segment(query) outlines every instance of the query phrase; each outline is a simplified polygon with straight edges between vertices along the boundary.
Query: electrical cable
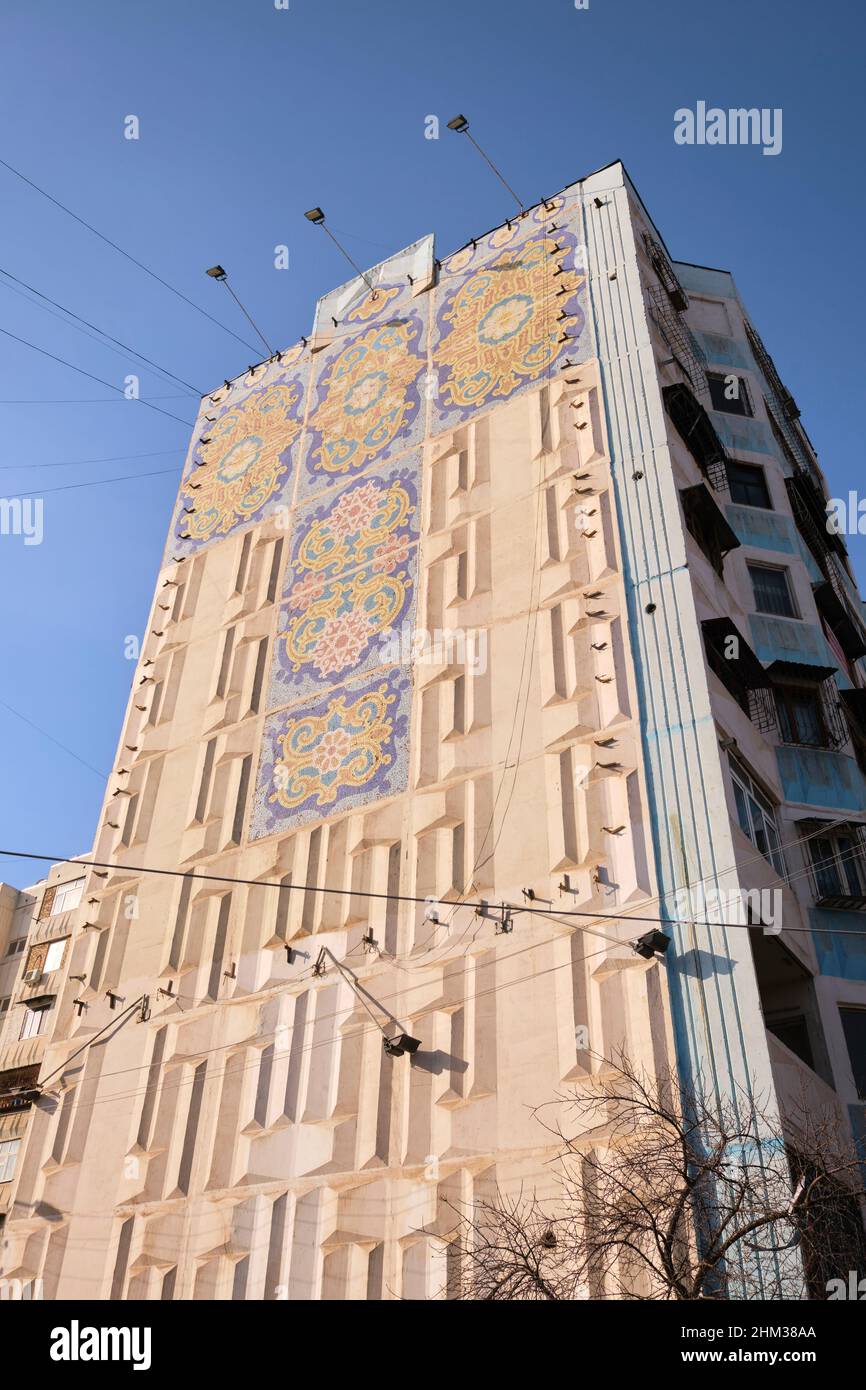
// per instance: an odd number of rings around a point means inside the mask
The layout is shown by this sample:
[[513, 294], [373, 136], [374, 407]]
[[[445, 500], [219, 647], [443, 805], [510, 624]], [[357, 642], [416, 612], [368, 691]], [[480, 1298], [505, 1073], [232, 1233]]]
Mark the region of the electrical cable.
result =
[[[37, 489], [39, 498], [63, 491], [74, 490], [130, 481], [158, 476], [176, 475], [177, 469], [172, 468], [146, 472], [141, 472], [104, 479], [95, 479], [53, 487]], [[30, 497], [34, 496], [34, 489], [22, 492], [3, 494], [8, 499]]]
[[0, 166], [5, 168], [48, 200], [109, 246], [134, 264], [192, 308], [248, 348], [254, 351], [258, 350], [164, 279], [146, 265], [133, 256], [38, 185], [4, 160], [0, 159]]
[[[284, 883], [280, 880], [247, 878], [113, 862], [32, 852], [14, 851], [0, 848], [0, 857], [28, 859], [54, 864], [71, 863], [80, 867], [101, 869], [133, 874], [143, 874], [253, 887], [273, 888], [280, 892], [299, 892], [382, 901], [407, 902], [417, 905], [429, 903], [429, 896], [407, 895], [302, 883]], [[640, 916], [631, 912], [595, 912], [573, 909], [562, 909], [560, 915], [596, 921], [649, 921], [657, 924], [742, 927], [751, 931], [754, 927], [747, 923], [655, 916]], [[501, 906], [513, 913], [533, 912], [543, 914], [548, 910], [505, 901], [494, 906]], [[831, 934], [863, 936], [866, 932], [827, 928]], [[492, 906], [488, 900], [468, 900], [455, 906]], [[800, 930], [812, 933], [812, 928], [786, 928], [790, 931]], [[735, 872], [738, 866], [734, 865], [728, 872]]]
[[108, 388], [126, 399], [130, 399], [182, 424], [187, 428], [193, 430], [195, 422], [190, 422], [177, 416], [172, 413], [152, 404], [147, 398], [139, 397], [126, 397], [123, 388], [115, 386], [109, 382], [24, 339], [4, 328], [0, 327], [0, 333], [9, 338], [62, 365]]
[[169, 380], [186, 388], [188, 392], [200, 398], [204, 393], [198, 388], [185, 381], [146, 356], [59, 303], [0, 266], [0, 274], [52, 306], [79, 323], [114, 344], [125, 352], [131, 354]]
[[[107, 403], [115, 404], [119, 403], [115, 397], [101, 397], [97, 398], [0, 398], [0, 405], [12, 404], [35, 405], [57, 405]], [[176, 393], [163, 396], [153, 396], [148, 399], [154, 400], [182, 400], [187, 398], [187, 393]]]
[[39, 1080], [40, 1087], [44, 1087], [54, 1076], [66, 1069], [69, 1063], [87, 1049], [113, 1026], [117, 1024], [135, 1009], [140, 1007], [148, 996], [142, 995], [113, 1018], [96, 1033], [89, 1038], [58, 1067], [46, 1077]]
[[[521, 976], [516, 980], [506, 981], [501, 984], [491, 986], [488, 990], [480, 991], [470, 998], [475, 999], [491, 993], [496, 994], [499, 990], [528, 978], [534, 979], [555, 970], [569, 966], [573, 966], [573, 962], [569, 961], [542, 971], [534, 972], [532, 976]], [[498, 957], [497, 964], [536, 949], [545, 945], [551, 945], [557, 938], [546, 937], [539, 941], [530, 943], [513, 951]], [[268, 999], [292, 987], [305, 977], [301, 976], [294, 980], [288, 980], [276, 987], [266, 992], [260, 1002], [266, 1003]], [[104, 1073], [104, 1077], [114, 1076], [137, 1073], [149, 1068], [150, 1063], [142, 1063], [140, 1066], [120, 1069], [114, 1072]], [[300, 1050], [302, 1054], [319, 1046], [326, 1046], [334, 1043], [337, 1039], [330, 1037], [304, 1045]], [[201, 1056], [212, 1055], [238, 1046], [237, 1041], [230, 1043], [222, 1044], [210, 1049], [205, 1049]], [[402, 990], [395, 994], [380, 997], [375, 1001], [381, 1004], [393, 1000], [400, 1002], [405, 1002], [405, 991]], [[260, 1034], [249, 1041], [248, 1046], [274, 1039], [279, 1035], [276, 1030], [270, 1034]], [[579, 924], [573, 924], [563, 921], [562, 924], [569, 927], [572, 935], [577, 930], [603, 937], [603, 933], [595, 933]], [[147, 1094], [148, 1087], [144, 1089], [104, 1099], [133, 1099], [140, 1095]], [[317, 1015], [317, 1021], [330, 1021], [338, 1018], [347, 1012], [342, 1009], [328, 1015]], [[624, 948], [632, 946], [629, 941], [621, 941], [614, 938], [602, 937], [616, 947]], [[325, 948], [335, 965], [340, 971], [341, 976], [345, 981], [345, 976], [341, 968], [341, 964], [328, 948]], [[261, 1059], [259, 1055], [250, 1063], [240, 1070], [244, 1071], [253, 1067], [260, 1066]], [[605, 950], [601, 950], [583, 956], [583, 960], [591, 959], [598, 955], [604, 954]], [[293, 1034], [294, 1026], [281, 1028], [281, 1035]], [[417, 989], [425, 989], [429, 986], [426, 980], [413, 987]], [[49, 1075], [53, 1076], [66, 1068], [66, 1062]], [[182, 1078], [178, 1085], [191, 1084], [192, 1078]], [[141, 997], [131, 1008], [140, 1004], [145, 996]], [[365, 1036], [373, 1031], [369, 1029], [358, 1036]], [[112, 1022], [118, 1022], [117, 1018], [109, 1021], [106, 1027], [110, 1027]], [[376, 1030], [382, 1034], [382, 1029], [376, 1022]], [[92, 1104], [103, 1103], [97, 1099]], [[712, 925], [726, 925], [720, 922]], [[184, 1021], [182, 1017], [179, 1021], [182, 1025]], [[225, 1075], [225, 1070], [217, 1076]], [[230, 1000], [224, 1000], [223, 1003], [230, 1003]], [[174, 996], [175, 1000], [183, 996]], [[533, 909], [524, 909], [528, 912]], [[561, 920], [554, 917], [553, 920]], [[173, 1089], [162, 1087], [161, 1089]], [[369, 1007], [366, 1012], [370, 1013]]]
[[[540, 460], [540, 476], [536, 496], [536, 515], [529, 602], [527, 612], [526, 637], [522, 646], [522, 658], [514, 714], [502, 771], [488, 824], [468, 879], [471, 888], [477, 870], [492, 859], [503, 833], [506, 819], [517, 785], [528, 711], [530, 686], [532, 677], [532, 664], [538, 632], [541, 589], [541, 578], [538, 560], [543, 499], [546, 495], [546, 450]], [[503, 788], [519, 713], [523, 676], [529, 650], [529, 668], [520, 736], [511, 787], [494, 841], [489, 853], [482, 858], [487, 841], [494, 824], [499, 798]], [[550, 325], [547, 316], [550, 306], [550, 295], [545, 294], [545, 336], [549, 337]], [[550, 388], [553, 358], [549, 357], [546, 366], [546, 388]], [[545, 242], [551, 233], [546, 221], [541, 239]], [[532, 644], [528, 647], [530, 625], [532, 625]], [[545, 202], [545, 212], [552, 211], [554, 216], [558, 209], [549, 209]], [[537, 578], [538, 585], [537, 597], [533, 598]], [[543, 427], [543, 435], [549, 421], [549, 416]]]
[[103, 780], [107, 780], [109, 775], [90, 764], [73, 750], [61, 742], [26, 716], [0, 698], [0, 705], [16, 717], [42, 735], [64, 751]]
[[185, 452], [181, 447], [172, 450], [153, 451], [137, 454], [108, 456], [88, 459], [59, 461], [53, 462], [10, 464], [0, 465], [0, 471], [27, 471], [31, 469], [38, 469], [73, 466], [86, 466], [108, 462], [130, 461], [141, 458], [165, 457]]
[[[535, 980], [565, 968], [573, 969], [573, 963], [570, 959], [534, 972], [530, 975], [519, 975], [466, 996], [466, 1002], [473, 1002], [530, 980]], [[243, 1046], [253, 1047], [293, 1033], [293, 1025], [271, 1033], [259, 1034], [247, 1041], [237, 1040], [204, 1049], [196, 1049], [195, 1056], [200, 1059], [230, 1050], [236, 1051]], [[133, 1100], [148, 1093], [150, 1087], [146, 1085], [128, 1092], [113, 1093], [77, 1107], [91, 1109], [97, 1105], [124, 1100]], [[334, 1035], [323, 1038], [314, 1038], [297, 1050], [296, 1055], [305, 1055], [322, 1047], [335, 1046], [340, 1039], [335, 1031]], [[137, 1073], [149, 1070], [150, 1060], [137, 1066], [101, 1073], [100, 1081], [117, 1076]], [[530, 943], [499, 958], [503, 962], [550, 943], [554, 938], [545, 938], [539, 942]], [[164, 1084], [157, 1088], [159, 1095], [192, 1084], [194, 1076], [185, 1076], [172, 1085]], [[381, 1034], [382, 1030], [377, 1023], [375, 1027], [360, 1029], [352, 1039], [373, 1036], [374, 1032]], [[261, 1066], [261, 1049], [258, 1055], [238, 1070], [240, 1074]], [[320, 1016], [322, 1022], [335, 1020], [352, 1011], [348, 1009], [341, 1009], [329, 1014]], [[398, 994], [382, 997], [380, 1002], [403, 999], [402, 991]], [[227, 1067], [207, 1079], [220, 1080], [226, 1075]], [[592, 959], [605, 953], [606, 947], [583, 958]], [[152, 1020], [157, 1022], [166, 1015], [152, 1014]], [[54, 1076], [65, 1068], [65, 1062], [50, 1075]], [[427, 989], [428, 983], [418, 983], [415, 989]], [[280, 989], [281, 993], [294, 982], [288, 981]], [[169, 1021], [183, 1023], [183, 1018], [173, 1018]], [[171, 1059], [163, 1065], [172, 1065]]]

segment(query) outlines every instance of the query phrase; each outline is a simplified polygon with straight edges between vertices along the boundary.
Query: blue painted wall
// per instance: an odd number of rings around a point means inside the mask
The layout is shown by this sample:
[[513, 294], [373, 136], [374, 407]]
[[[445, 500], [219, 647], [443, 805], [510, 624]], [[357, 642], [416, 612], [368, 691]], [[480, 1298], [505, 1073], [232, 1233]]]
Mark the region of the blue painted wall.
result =
[[725, 412], [712, 411], [708, 413], [718, 436], [730, 454], [735, 456], [743, 451], [768, 455], [778, 458], [778, 451], [772, 431], [762, 420], [731, 415]]
[[[848, 980], [866, 982], [866, 917], [858, 912], [830, 911], [812, 907], [809, 913], [820, 974]], [[839, 931], [862, 933], [858, 936], [839, 935]]]
[[786, 800], [844, 811], [861, 813], [866, 811], [866, 783], [854, 758], [832, 751], [781, 745], [776, 748], [777, 765]]

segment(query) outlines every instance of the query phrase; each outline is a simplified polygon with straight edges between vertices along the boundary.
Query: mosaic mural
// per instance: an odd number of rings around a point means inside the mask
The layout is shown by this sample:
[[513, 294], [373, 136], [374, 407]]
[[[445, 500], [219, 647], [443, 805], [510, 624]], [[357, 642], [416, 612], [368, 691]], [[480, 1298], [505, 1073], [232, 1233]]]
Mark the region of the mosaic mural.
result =
[[363, 683], [337, 688], [316, 702], [268, 716], [265, 725], [249, 839], [258, 839], [405, 790], [408, 777], [408, 731], [412, 683], [408, 671], [394, 667]]
[[406, 462], [364, 474], [333, 496], [302, 511], [295, 522], [291, 560], [287, 568], [272, 669], [269, 708], [286, 704], [317, 689], [382, 664], [382, 633], [411, 619], [414, 612], [419, 530], [418, 503], [420, 480], [420, 453], [416, 451]]
[[[428, 385], [432, 385], [432, 429], [440, 432], [523, 391], [567, 359], [582, 360], [592, 351], [585, 315], [585, 270], [574, 199], [560, 196], [450, 257], [441, 268], [436, 289], [433, 238], [424, 238], [345, 286], [319, 300], [311, 344], [293, 349], [205, 400], [205, 416], [180, 492], [171, 551], [184, 554], [271, 515], [281, 505], [292, 507], [287, 564], [280, 601], [250, 834], [255, 840], [392, 795], [407, 786], [412, 667], [399, 664], [388, 635], [412, 628], [416, 604], [420, 535], [421, 459]], [[428, 377], [428, 320], [432, 336], [434, 372]]]
[[475, 409], [490, 407], [532, 384], [563, 357], [575, 360], [588, 355], [583, 340], [586, 324], [584, 301], [586, 278], [581, 250], [566, 218], [574, 205], [559, 196], [445, 260], [442, 267], [437, 302], [433, 352], [439, 391], [434, 399], [434, 430], [444, 430], [466, 419]]
[[299, 346], [284, 354], [281, 364], [271, 363], [217, 394], [214, 403], [207, 399], [200, 423], [202, 434], [192, 453], [189, 469], [181, 486], [173, 545], [174, 553], [189, 553], [208, 541], [224, 537], [240, 525], [265, 518], [277, 505], [290, 503], [294, 461], [303, 423], [307, 367], [295, 365], [302, 354]]
[[[317, 359], [316, 383], [308, 421], [300, 495], [304, 497], [352, 477], [372, 463], [385, 461], [420, 441], [423, 429], [423, 376], [426, 370], [425, 328], [421, 313], [402, 287], [382, 284], [353, 307], [339, 330], [340, 334]], [[348, 333], [346, 324], [359, 328], [357, 333]]]

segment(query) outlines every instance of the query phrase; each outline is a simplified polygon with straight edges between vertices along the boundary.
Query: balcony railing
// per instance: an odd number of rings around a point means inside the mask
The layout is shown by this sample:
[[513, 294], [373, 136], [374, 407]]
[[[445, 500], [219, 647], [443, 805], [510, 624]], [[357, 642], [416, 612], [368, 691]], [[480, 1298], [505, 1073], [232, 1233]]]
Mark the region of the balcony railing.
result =
[[707, 412], [684, 382], [662, 388], [662, 393], [668, 414], [686, 446], [700, 469], [716, 491], [728, 491], [728, 456]]
[[706, 370], [707, 361], [705, 353], [686, 322], [674, 308], [670, 296], [664, 289], [654, 287], [649, 289], [650, 310], [653, 318], [672, 355], [673, 360], [687, 376], [696, 393], [708, 393]]
[[645, 250], [671, 304], [678, 313], [688, 308], [689, 302], [687, 294], [677, 276], [669, 259], [660, 244], [645, 231], [643, 237]]
[[[842, 825], [810, 818], [800, 822], [799, 828], [810, 835], [804, 846], [810, 886], [817, 907], [830, 910], [866, 911], [866, 826], [858, 821]], [[826, 828], [826, 834], [819, 833]]]
[[760, 732], [767, 733], [777, 727], [777, 717], [770, 676], [730, 618], [723, 617], [703, 621], [701, 625], [708, 665]]
[[814, 475], [815, 463], [810, 451], [805, 445], [801, 432], [796, 423], [799, 419], [800, 412], [792, 395], [784, 385], [770, 355], [757, 332], [747, 320], [745, 324], [746, 333], [755, 361], [764, 377], [768, 388], [769, 398], [764, 399], [773, 424], [796, 466]]

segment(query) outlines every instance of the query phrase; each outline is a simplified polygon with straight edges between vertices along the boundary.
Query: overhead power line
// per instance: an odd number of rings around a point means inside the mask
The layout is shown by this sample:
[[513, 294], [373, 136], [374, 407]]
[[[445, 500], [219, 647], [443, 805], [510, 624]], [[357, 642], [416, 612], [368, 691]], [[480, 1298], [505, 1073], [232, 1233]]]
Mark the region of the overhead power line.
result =
[[107, 779], [108, 774], [96, 768], [74, 751], [28, 717], [10, 705], [5, 700], [0, 700], [0, 707], [4, 708], [10, 713], [67, 753], [82, 765], [102, 779]]
[[[572, 962], [567, 960], [525, 974], [521, 973], [486, 988], [474, 991], [467, 998], [475, 1000], [491, 996], [529, 981], [534, 983], [542, 977], [573, 967]], [[87, 1102], [77, 1101], [76, 1110], [90, 1110], [101, 1104], [123, 1100], [134, 1100], [147, 1093], [149, 1085], [140, 1088], [99, 1097]], [[176, 1081], [160, 1080], [157, 1084], [161, 1096], [191, 1084], [192, 1075], [180, 1075]], [[313, 1038], [300, 1048], [297, 1055], [304, 1055], [333, 1045], [333, 1036]], [[290, 1037], [294, 1035], [297, 1024], [291, 1024], [277, 1031], [256, 1034], [255, 1042], [259, 1044], [275, 1039], [279, 1036]], [[149, 1070], [149, 1060], [136, 1066], [101, 1072], [101, 1079], [139, 1073]], [[549, 938], [526, 945], [504, 955], [501, 960], [508, 960], [550, 944]], [[237, 1048], [236, 1041], [203, 1049], [196, 1055], [202, 1059]], [[402, 988], [396, 994], [376, 996], [374, 1001], [382, 1006], [394, 999], [404, 1004], [407, 990]], [[322, 1022], [334, 1020], [349, 1013], [345, 1008], [317, 1015]], [[261, 1066], [261, 1056], [257, 1056], [242, 1065], [236, 1070], [241, 1074]], [[278, 989], [266, 992], [270, 995], [296, 986], [297, 980], [287, 980]], [[356, 1036], [363, 1037], [382, 1030], [376, 1021], [374, 1027], [362, 1029]], [[65, 1070], [69, 1059], [51, 1073], [52, 1077]], [[604, 953], [606, 947], [585, 956], [584, 961]], [[141, 996], [130, 1008], [140, 1007], [147, 996]], [[419, 990], [428, 988], [426, 982], [409, 988]], [[216, 1074], [216, 1081], [225, 1075], [223, 1071]], [[120, 1020], [120, 1014], [107, 1025]], [[175, 1002], [185, 996], [174, 995]], [[625, 947], [629, 943], [617, 943]]]
[[80, 224], [188, 305], [252, 351], [258, 351], [255, 347], [247, 342], [220, 321], [206, 311], [150, 268], [78, 215], [6, 161], [0, 159], [0, 165], [6, 169]]
[[145, 458], [163, 457], [184, 452], [182, 448], [169, 450], [155, 451], [126, 455], [117, 455], [77, 460], [70, 460], [49, 462], [10, 464], [0, 465], [0, 471], [28, 471], [32, 469], [37, 469], [72, 466], [81, 466], [111, 462], [117, 462]]
[[57, 492], [105, 485], [178, 473], [175, 468], [117, 476], [112, 478], [92, 480], [46, 488], [32, 489], [22, 492], [5, 494], [6, 499], [30, 497], [34, 495], [41, 497]]
[[4, 328], [0, 328], [0, 332], [9, 338], [74, 371], [110, 389], [126, 399], [130, 399], [182, 424], [189, 429], [193, 429], [193, 423], [179, 417], [154, 405], [145, 398], [137, 397], [126, 397], [124, 390], [107, 381], [24, 339]]
[[[147, 866], [56, 855], [0, 849], [0, 857], [28, 859], [56, 864], [73, 863], [77, 866], [241, 886], [273, 888], [283, 892], [300, 892], [372, 900], [429, 905], [429, 896], [407, 895], [302, 883], [285, 883], [280, 880], [245, 878]], [[749, 930], [760, 929], [761, 923], [735, 922], [723, 920], [711, 921], [693, 917], [686, 918], [640, 915], [628, 911], [610, 912], [534, 907], [525, 903], [517, 904], [499, 900], [466, 899], [461, 905], [474, 908], [484, 906], [492, 911], [502, 909], [514, 914], [528, 913], [545, 917], [563, 917], [589, 919], [595, 922], [651, 922], [655, 924], [742, 928]], [[866, 937], [866, 932], [822, 927], [827, 934]], [[789, 931], [813, 932], [810, 928], [785, 928]]]
[[38, 1085], [43, 1089], [52, 1078], [66, 1069], [71, 1061], [87, 1049], [112, 1027], [117, 1025], [134, 1010], [146, 1002], [147, 996], [142, 995], [113, 1018], [102, 1028], [90, 1037], [58, 1067], [44, 1078], [39, 1079]]
[[0, 266], [0, 274], [52, 306], [132, 355], [175, 383], [187, 387], [188, 391], [200, 397], [204, 392], [187, 382], [141, 353], [43, 293]]
[[[37, 405], [57, 405], [107, 403], [115, 404], [119, 403], [115, 397], [101, 397], [97, 398], [0, 398], [0, 405], [12, 404]], [[148, 397], [152, 400], [164, 400], [185, 399], [187, 393], [177, 393], [169, 395]]]

